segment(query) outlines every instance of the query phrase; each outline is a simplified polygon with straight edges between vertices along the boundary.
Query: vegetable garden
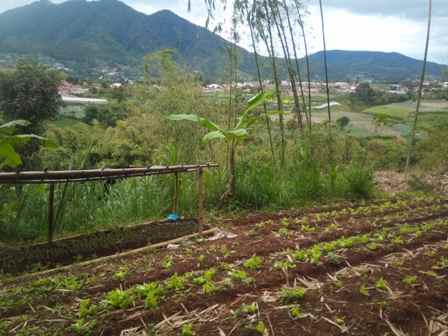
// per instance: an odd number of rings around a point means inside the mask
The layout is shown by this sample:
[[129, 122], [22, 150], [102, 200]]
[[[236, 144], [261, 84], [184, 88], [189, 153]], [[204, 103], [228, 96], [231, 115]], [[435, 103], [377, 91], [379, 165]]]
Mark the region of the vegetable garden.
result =
[[207, 234], [127, 255], [118, 255], [105, 262], [72, 265], [61, 269], [15, 277], [2, 276], [0, 303], [0, 334], [48, 335], [246, 335], [442, 335], [447, 332], [448, 274], [448, 199], [427, 196], [423, 197], [414, 196], [355, 203], [345, 202], [334, 205], [272, 214], [263, 213], [217, 223], [220, 228]]

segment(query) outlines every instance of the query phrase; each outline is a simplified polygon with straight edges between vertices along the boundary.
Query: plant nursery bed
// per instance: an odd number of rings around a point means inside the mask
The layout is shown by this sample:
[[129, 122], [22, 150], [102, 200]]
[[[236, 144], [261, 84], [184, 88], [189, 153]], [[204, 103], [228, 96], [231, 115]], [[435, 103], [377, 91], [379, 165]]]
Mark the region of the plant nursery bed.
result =
[[8, 248], [0, 250], [0, 272], [5, 273], [22, 273], [30, 269], [54, 267], [58, 265], [66, 265], [77, 261], [90, 259], [126, 251], [148, 245], [178, 238], [198, 231], [199, 227], [198, 222], [194, 219], [186, 219], [175, 221], [158, 221], [106, 230], [97, 231], [94, 233], [75, 236], [44, 243]]

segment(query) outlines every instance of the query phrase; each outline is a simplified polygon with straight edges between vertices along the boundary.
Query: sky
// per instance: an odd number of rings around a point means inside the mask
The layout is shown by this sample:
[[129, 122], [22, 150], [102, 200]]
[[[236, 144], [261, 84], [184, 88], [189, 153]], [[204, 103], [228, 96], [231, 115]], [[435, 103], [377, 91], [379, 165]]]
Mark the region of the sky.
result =
[[[399, 52], [418, 59], [423, 58], [427, 19], [428, 7], [426, 0], [323, 0], [326, 24], [327, 44], [327, 49], [362, 50]], [[203, 0], [192, 0], [192, 11], [187, 10], [187, 0], [121, 0], [142, 13], [150, 14], [162, 9], [168, 9], [196, 24], [204, 26], [206, 21], [206, 11]], [[448, 64], [448, 0], [433, 0], [433, 22], [429, 55], [430, 60], [441, 63]], [[316, 0], [306, 0], [309, 12], [306, 21], [310, 36], [311, 52], [322, 50], [319, 10]], [[35, 0], [0, 0], [0, 12], [30, 3]], [[250, 50], [249, 42], [242, 39], [241, 44]], [[216, 18], [217, 21], [225, 21], [225, 15]], [[62, 2], [65, 0], [51, 0], [55, 3]], [[222, 36], [227, 37], [228, 32], [224, 31]]]

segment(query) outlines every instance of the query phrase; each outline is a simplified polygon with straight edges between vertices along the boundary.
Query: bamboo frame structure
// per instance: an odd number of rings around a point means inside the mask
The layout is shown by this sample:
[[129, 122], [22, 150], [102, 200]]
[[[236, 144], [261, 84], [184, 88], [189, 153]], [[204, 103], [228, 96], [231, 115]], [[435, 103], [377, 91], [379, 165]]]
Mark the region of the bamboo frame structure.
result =
[[203, 230], [204, 218], [204, 192], [203, 173], [204, 169], [218, 167], [218, 165], [213, 163], [206, 164], [166, 166], [156, 166], [137, 168], [107, 169], [78, 170], [56, 171], [29, 171], [7, 172], [0, 172], [0, 184], [14, 185], [23, 184], [49, 184], [48, 207], [48, 242], [53, 243], [55, 224], [54, 206], [55, 192], [55, 185], [62, 183], [82, 183], [96, 181], [111, 181], [111, 180], [158, 175], [175, 174], [175, 182], [173, 200], [173, 211], [177, 213], [179, 200], [180, 180], [179, 173], [197, 173], [198, 198], [197, 219], [199, 223], [201, 232]]

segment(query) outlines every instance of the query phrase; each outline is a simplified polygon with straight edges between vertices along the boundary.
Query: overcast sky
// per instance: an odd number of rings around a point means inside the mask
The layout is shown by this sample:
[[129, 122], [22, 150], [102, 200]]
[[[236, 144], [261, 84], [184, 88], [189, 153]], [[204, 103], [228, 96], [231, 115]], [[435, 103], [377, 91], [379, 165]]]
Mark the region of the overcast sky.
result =
[[[423, 57], [425, 35], [426, 31], [427, 0], [324, 0], [328, 49], [367, 50], [382, 51], [396, 51], [419, 59]], [[204, 25], [206, 18], [206, 12], [202, 0], [192, 0], [193, 5], [191, 13], [187, 11], [187, 0], [121, 0], [141, 12], [149, 14], [162, 9], [169, 9], [181, 16], [199, 25]], [[448, 0], [433, 0], [433, 30], [431, 38], [430, 59], [437, 62], [448, 64]], [[307, 0], [310, 13], [307, 20], [311, 36], [311, 42], [313, 51], [321, 50], [319, 11], [317, 5], [317, 0]], [[0, 0], [0, 12], [33, 2], [33, 0]], [[64, 0], [52, 0], [56, 3]]]

